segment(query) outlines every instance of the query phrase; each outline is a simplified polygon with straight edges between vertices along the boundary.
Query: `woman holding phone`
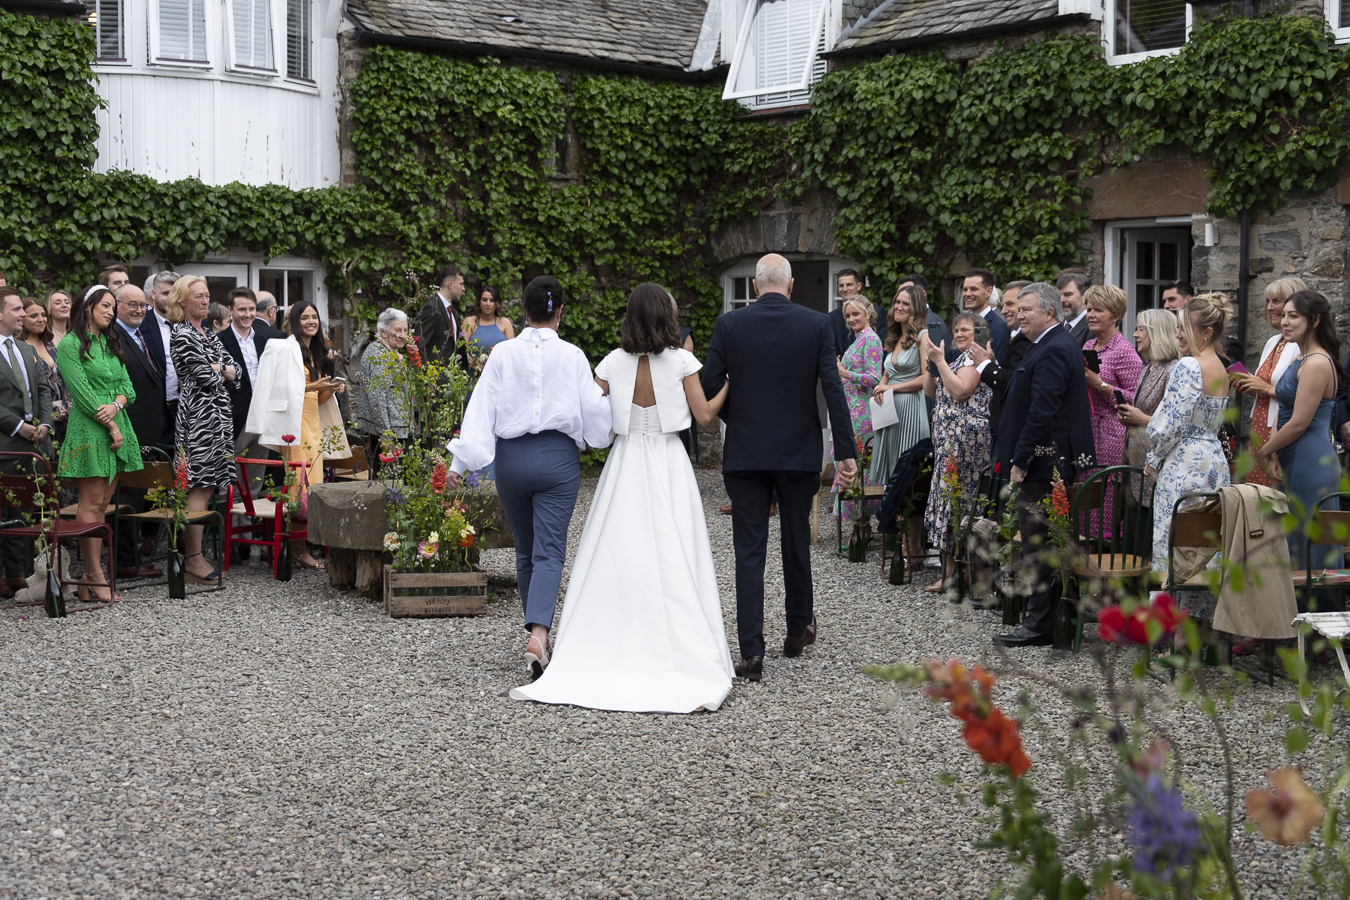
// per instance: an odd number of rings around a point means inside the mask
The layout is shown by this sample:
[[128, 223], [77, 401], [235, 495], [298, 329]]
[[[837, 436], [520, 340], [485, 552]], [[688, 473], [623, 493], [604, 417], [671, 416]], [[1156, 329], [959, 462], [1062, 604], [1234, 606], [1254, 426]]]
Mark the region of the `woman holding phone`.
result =
[[[1287, 339], [1282, 328], [1286, 302], [1296, 293], [1307, 290], [1305, 282], [1300, 278], [1289, 276], [1273, 281], [1265, 290], [1265, 307], [1269, 325], [1275, 332], [1264, 345], [1256, 373], [1237, 375], [1234, 380], [1239, 392], [1256, 398], [1253, 403], [1250, 436], [1252, 451], [1255, 455], [1270, 437], [1277, 426], [1280, 409], [1276, 388], [1285, 372], [1301, 353], [1298, 344]], [[1280, 484], [1263, 465], [1252, 467], [1245, 477], [1245, 482], [1279, 488]]]
[[[1091, 424], [1099, 469], [1123, 464], [1128, 428], [1118, 419], [1117, 406], [1122, 399], [1134, 397], [1143, 368], [1143, 361], [1119, 328], [1129, 300], [1121, 288], [1111, 285], [1094, 285], [1084, 295], [1088, 328], [1093, 337], [1084, 345], [1085, 369], [1091, 412]], [[1103, 522], [1113, 521], [1113, 497], [1107, 491], [1100, 516], [1091, 516], [1091, 533], [1096, 534]], [[1083, 473], [1084, 480], [1091, 475], [1096, 469]]]

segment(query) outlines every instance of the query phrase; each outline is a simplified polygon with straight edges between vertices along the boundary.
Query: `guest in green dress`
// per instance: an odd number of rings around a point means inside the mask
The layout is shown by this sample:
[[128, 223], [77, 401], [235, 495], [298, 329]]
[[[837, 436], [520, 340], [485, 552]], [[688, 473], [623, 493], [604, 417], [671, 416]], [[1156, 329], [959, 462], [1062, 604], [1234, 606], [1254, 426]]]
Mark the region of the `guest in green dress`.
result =
[[925, 374], [920, 352], [920, 337], [926, 333], [926, 291], [915, 285], [905, 285], [898, 289], [889, 316], [881, 381], [872, 391], [878, 405], [890, 397], [900, 421], [875, 431], [869, 483], [883, 485], [889, 481], [900, 458], [921, 441], [930, 437], [928, 412], [924, 392]]
[[[57, 368], [72, 398], [65, 440], [60, 448], [59, 475], [76, 483], [79, 497], [76, 521], [92, 523], [104, 522], [107, 505], [112, 501], [120, 473], [143, 468], [139, 444], [125, 412], [126, 406], [135, 399], [116, 328], [111, 327], [115, 317], [115, 299], [106, 286], [96, 285], [86, 290], [72, 313], [70, 339], [62, 341], [57, 350]], [[101, 565], [102, 539], [94, 536], [79, 539], [85, 567], [80, 594], [86, 599], [90, 590], [102, 601], [121, 599], [112, 597]]]

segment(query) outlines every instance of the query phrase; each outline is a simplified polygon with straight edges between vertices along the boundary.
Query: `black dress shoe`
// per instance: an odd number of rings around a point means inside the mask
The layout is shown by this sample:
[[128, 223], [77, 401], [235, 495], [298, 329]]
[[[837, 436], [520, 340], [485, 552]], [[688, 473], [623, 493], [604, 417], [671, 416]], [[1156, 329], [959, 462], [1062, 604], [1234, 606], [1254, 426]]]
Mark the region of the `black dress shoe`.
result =
[[1050, 646], [1053, 641], [1052, 635], [1035, 633], [1028, 630], [1024, 627], [1020, 627], [1015, 631], [1008, 634], [995, 635], [992, 640], [997, 644], [1007, 647]]
[[784, 640], [783, 655], [788, 658], [796, 658], [800, 656], [806, 646], [815, 642], [817, 631], [817, 625], [814, 615], [800, 638], [788, 638]]
[[758, 682], [761, 680], [763, 672], [763, 656], [754, 656], [735, 664], [734, 670], [736, 677], [746, 678], [749, 681]]

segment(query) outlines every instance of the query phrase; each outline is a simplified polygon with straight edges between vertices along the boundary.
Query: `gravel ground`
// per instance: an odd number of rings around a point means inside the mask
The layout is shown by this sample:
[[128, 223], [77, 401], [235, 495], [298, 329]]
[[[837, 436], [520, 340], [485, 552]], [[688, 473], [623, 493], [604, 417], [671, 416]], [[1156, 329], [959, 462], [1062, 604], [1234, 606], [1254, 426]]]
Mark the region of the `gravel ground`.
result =
[[[119, 607], [50, 622], [36, 609], [0, 612], [0, 678], [5, 686], [0, 749], [0, 897], [788, 897], [977, 898], [1016, 874], [1000, 852], [975, 847], [989, 832], [977, 799], [981, 770], [943, 706], [864, 676], [863, 665], [953, 656], [1009, 668], [990, 652], [998, 617], [880, 581], [875, 551], [864, 566], [840, 560], [826, 539], [814, 554], [820, 641], [799, 660], [781, 659], [782, 610], [770, 600], [765, 681], [737, 685], [721, 710], [687, 716], [629, 715], [523, 704], [504, 694], [522, 679], [520, 615], [510, 550], [485, 554], [496, 598], [487, 616], [473, 619], [392, 620], [355, 595], [334, 593], [320, 573], [302, 572], [288, 585], [273, 583], [259, 569], [235, 568], [226, 591], [170, 602], [136, 591]], [[1035, 782], [1062, 826], [1075, 807], [1050, 756], [1067, 750], [1093, 769], [1109, 756], [1097, 739], [1084, 754], [1067, 745], [1072, 710], [1054, 684], [1094, 683], [1091, 658], [1036, 648], [1014, 657], [1028, 672], [1002, 678], [997, 700], [1012, 709], [1022, 688], [1041, 712], [1025, 734]], [[1295, 696], [1289, 684], [1248, 685], [1233, 679], [1230, 722], [1240, 792], [1264, 781], [1265, 770], [1284, 763], [1282, 706]], [[1223, 771], [1213, 730], [1165, 684], [1150, 689], [1190, 780], [1217, 800]], [[1240, 830], [1235, 848], [1247, 896], [1289, 896], [1299, 858]], [[716, 514], [724, 495], [717, 472], [700, 471], [730, 636], [735, 634], [730, 519]], [[577, 540], [594, 481], [584, 484], [571, 538]], [[771, 552], [767, 595], [781, 598], [781, 571]]]

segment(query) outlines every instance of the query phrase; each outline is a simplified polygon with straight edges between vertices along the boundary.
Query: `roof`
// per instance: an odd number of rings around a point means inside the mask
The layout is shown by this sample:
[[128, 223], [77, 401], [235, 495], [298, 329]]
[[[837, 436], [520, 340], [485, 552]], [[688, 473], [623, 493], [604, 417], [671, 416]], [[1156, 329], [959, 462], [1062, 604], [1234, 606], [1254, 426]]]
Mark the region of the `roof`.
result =
[[[347, 0], [346, 14], [365, 34], [394, 43], [440, 45], [446, 49], [489, 55], [518, 56], [558, 61], [591, 62], [610, 68], [663, 68], [682, 72], [692, 65], [710, 0]], [[708, 68], [718, 34], [714, 31], [700, 56], [700, 69]]]
[[1060, 0], [1001, 0], [997, 4], [985, 0], [888, 0], [844, 30], [830, 55], [938, 40], [970, 34], [1002, 31], [1024, 25], [1031, 26], [1060, 18]]

